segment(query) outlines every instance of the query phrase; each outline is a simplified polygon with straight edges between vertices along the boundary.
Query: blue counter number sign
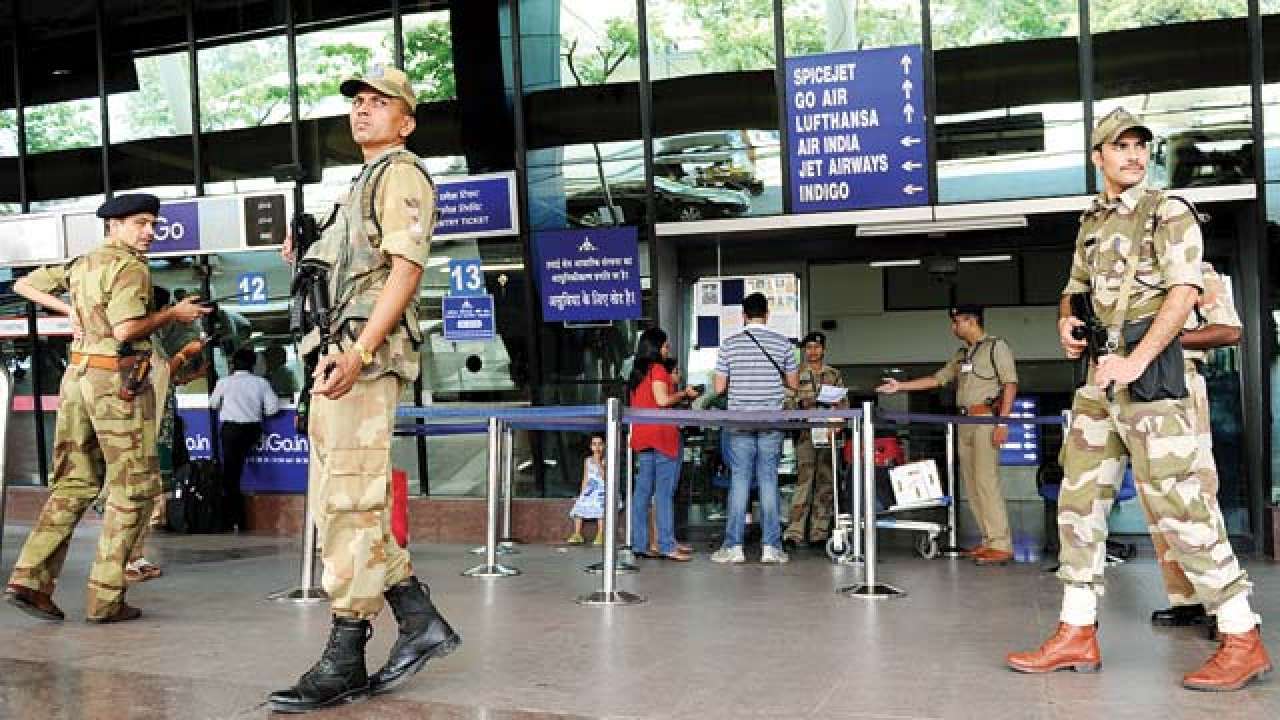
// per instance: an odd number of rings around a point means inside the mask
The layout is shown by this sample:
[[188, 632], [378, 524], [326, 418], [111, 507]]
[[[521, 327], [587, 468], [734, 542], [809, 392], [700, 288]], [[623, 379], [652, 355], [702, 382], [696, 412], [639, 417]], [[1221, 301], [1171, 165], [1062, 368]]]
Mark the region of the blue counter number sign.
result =
[[461, 258], [449, 260], [449, 270], [450, 284], [449, 295], [458, 296], [477, 296], [486, 294], [481, 262], [480, 258]]
[[266, 275], [262, 273], [246, 273], [239, 275], [237, 283], [240, 304], [247, 305], [253, 305], [266, 304], [268, 299]]

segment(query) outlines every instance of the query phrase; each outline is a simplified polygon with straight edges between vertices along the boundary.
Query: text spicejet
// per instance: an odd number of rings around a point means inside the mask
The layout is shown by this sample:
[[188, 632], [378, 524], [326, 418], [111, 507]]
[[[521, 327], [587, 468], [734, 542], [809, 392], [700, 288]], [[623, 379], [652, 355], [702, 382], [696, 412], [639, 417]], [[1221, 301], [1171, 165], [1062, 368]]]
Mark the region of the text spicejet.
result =
[[812, 67], [802, 67], [794, 69], [793, 76], [795, 85], [799, 87], [808, 85], [851, 82], [855, 79], [856, 62]]

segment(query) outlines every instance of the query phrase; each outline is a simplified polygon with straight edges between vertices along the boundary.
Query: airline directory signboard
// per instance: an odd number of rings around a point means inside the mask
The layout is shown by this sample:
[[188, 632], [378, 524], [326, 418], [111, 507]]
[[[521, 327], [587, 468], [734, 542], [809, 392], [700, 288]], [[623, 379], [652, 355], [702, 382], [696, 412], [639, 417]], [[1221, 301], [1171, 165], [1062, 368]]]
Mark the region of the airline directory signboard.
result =
[[790, 139], [789, 168], [792, 210], [796, 213], [827, 212], [929, 204], [921, 52], [919, 44], [788, 58], [786, 62], [787, 121]]

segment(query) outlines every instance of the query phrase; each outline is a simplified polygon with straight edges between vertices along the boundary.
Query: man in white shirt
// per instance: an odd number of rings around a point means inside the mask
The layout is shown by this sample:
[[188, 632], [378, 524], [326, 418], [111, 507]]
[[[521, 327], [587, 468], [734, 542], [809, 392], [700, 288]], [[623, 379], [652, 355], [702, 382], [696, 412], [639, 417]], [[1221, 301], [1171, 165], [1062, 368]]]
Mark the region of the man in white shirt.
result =
[[251, 347], [242, 347], [235, 352], [232, 362], [233, 370], [232, 375], [219, 379], [210, 398], [211, 406], [219, 410], [227, 510], [231, 524], [241, 531], [245, 526], [244, 509], [240, 486], [241, 477], [245, 460], [261, 438], [263, 419], [280, 411], [277, 396], [267, 381], [251, 372], [256, 360], [256, 354]]

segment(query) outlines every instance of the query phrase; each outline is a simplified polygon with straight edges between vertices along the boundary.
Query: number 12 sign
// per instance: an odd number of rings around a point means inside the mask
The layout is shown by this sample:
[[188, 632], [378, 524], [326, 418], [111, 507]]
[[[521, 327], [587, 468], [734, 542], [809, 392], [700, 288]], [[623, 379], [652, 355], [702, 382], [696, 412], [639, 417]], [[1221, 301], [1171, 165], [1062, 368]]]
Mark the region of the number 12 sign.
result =
[[245, 273], [238, 276], [237, 286], [240, 304], [249, 305], [266, 304], [268, 299], [266, 276], [262, 273]]

